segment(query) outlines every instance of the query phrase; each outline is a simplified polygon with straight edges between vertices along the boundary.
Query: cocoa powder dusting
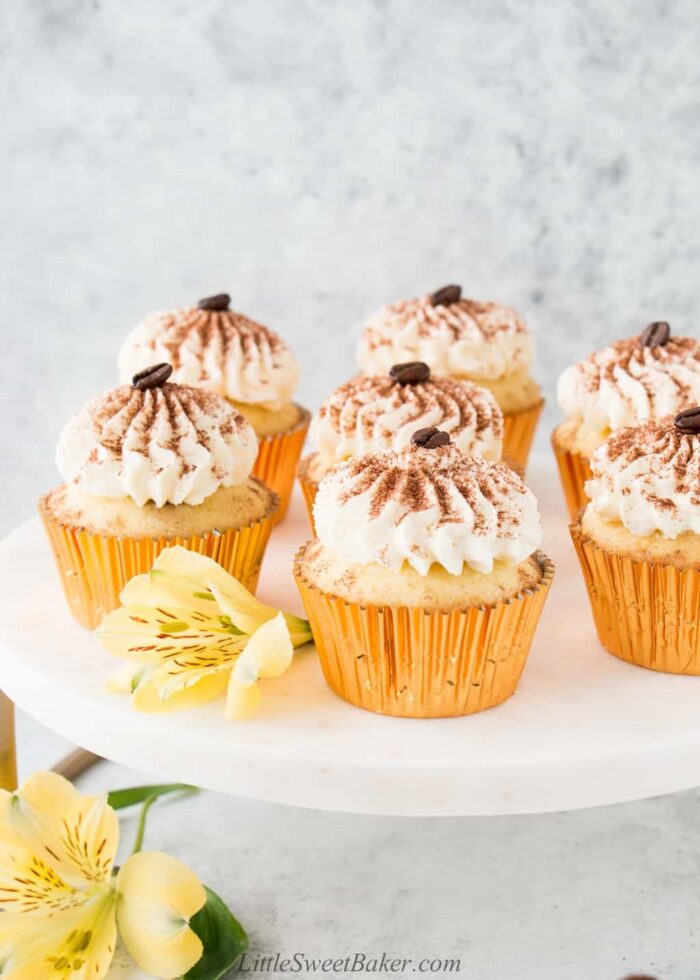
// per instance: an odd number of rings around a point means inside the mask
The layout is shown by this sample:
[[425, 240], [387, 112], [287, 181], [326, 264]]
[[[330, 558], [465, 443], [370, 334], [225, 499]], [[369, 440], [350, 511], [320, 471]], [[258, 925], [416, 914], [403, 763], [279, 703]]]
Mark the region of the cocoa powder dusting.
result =
[[[700, 434], [684, 433], [675, 428], [673, 415], [656, 420], [649, 420], [613, 433], [604, 444], [605, 449], [599, 457], [593, 460], [594, 477], [605, 478], [609, 464], [613, 464], [616, 472], [624, 472], [628, 467], [632, 468], [630, 478], [641, 494], [651, 505], [662, 511], [669, 512], [676, 509], [676, 505], [670, 497], [658, 494], [653, 488], [671, 485], [674, 493], [689, 496], [691, 502], [700, 501]], [[621, 492], [628, 497], [632, 488], [623, 486]]]
[[193, 467], [185, 460], [190, 451], [183, 448], [184, 442], [198, 444], [211, 451], [211, 429], [213, 423], [223, 438], [229, 438], [239, 431], [245, 420], [216, 395], [203, 389], [167, 383], [161, 387], [143, 390], [125, 385], [93, 400], [86, 408], [91, 414], [91, 424], [101, 446], [116, 458], [123, 456], [127, 442], [129, 452], [140, 453], [152, 461], [154, 452], [164, 450], [181, 457], [182, 472], [189, 472]]
[[527, 492], [519, 476], [503, 464], [493, 464], [476, 457], [468, 457], [451, 445], [429, 450], [412, 445], [396, 453], [377, 453], [349, 460], [339, 468], [341, 487], [339, 502], [342, 506], [358, 495], [369, 494], [369, 520], [380, 518], [389, 504], [396, 504], [398, 513], [397, 524], [411, 514], [435, 507], [439, 511], [438, 526], [465, 522], [467, 512], [471, 514], [473, 533], [507, 535], [518, 527], [522, 514], [520, 497]]
[[371, 347], [376, 349], [391, 345], [393, 341], [392, 334], [408, 328], [421, 339], [446, 336], [455, 341], [467, 338], [488, 341], [501, 334], [527, 334], [527, 328], [521, 317], [512, 309], [493, 302], [479, 302], [466, 298], [444, 305], [434, 306], [429, 295], [416, 299], [401, 301], [385, 306], [364, 331], [364, 341]]
[[447, 378], [437, 378], [424, 382], [401, 386], [387, 376], [366, 377], [355, 377], [334, 391], [320, 408], [319, 416], [326, 419], [335, 433], [349, 439], [359, 430], [366, 441], [379, 433], [388, 439], [401, 427], [408, 426], [418, 429], [428, 422], [456, 436], [465, 431], [472, 431], [476, 437], [491, 429], [496, 438], [501, 438], [503, 433], [502, 415], [484, 389], [470, 382]]
[[683, 402], [690, 396], [691, 390], [683, 378], [683, 373], [700, 373], [700, 344], [692, 338], [680, 337], [671, 337], [666, 344], [649, 347], [640, 344], [640, 338], [636, 336], [617, 341], [577, 365], [577, 382], [588, 394], [595, 394], [604, 386], [614, 388], [620, 398], [632, 402], [625, 389], [625, 378], [632, 378], [643, 388], [652, 406], [659, 391], [660, 376], [663, 375], [663, 382], [675, 390], [679, 401]]
[[183, 360], [182, 353], [185, 349], [189, 355], [198, 357], [203, 368], [206, 362], [205, 353], [221, 362], [230, 358], [241, 357], [245, 360], [256, 360], [270, 357], [274, 361], [281, 353], [286, 351], [286, 345], [275, 332], [240, 313], [229, 310], [212, 310], [196, 308], [188, 308], [156, 316], [158, 329], [146, 344], [154, 353], [158, 350], [166, 352], [168, 361], [176, 372], [182, 366]]

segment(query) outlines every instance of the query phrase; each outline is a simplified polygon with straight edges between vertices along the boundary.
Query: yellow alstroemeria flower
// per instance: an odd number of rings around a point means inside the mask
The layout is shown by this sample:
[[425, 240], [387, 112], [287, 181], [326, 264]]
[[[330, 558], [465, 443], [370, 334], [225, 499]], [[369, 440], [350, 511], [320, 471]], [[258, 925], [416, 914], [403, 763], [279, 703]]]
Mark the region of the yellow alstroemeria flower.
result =
[[226, 716], [238, 719], [247, 715], [259, 702], [259, 679], [280, 676], [291, 664], [294, 649], [312, 640], [308, 621], [263, 604], [212, 559], [176, 545], [161, 552], [149, 573], [132, 578], [121, 593], [122, 608], [107, 615], [96, 632], [107, 651], [128, 662], [107, 682], [111, 691], [131, 694], [135, 708], [145, 711], [169, 711], [195, 707], [226, 695]]
[[202, 943], [189, 926], [189, 920], [206, 902], [206, 891], [191, 871], [174, 857], [154, 852], [138, 853], [128, 858], [116, 877], [113, 872], [119, 839], [119, 823], [105, 796], [82, 796], [68, 781], [53, 772], [34, 773], [18, 792], [0, 791], [0, 979], [9, 980], [98, 980], [106, 975], [115, 950], [117, 927], [127, 948], [140, 968], [160, 978], [176, 978], [187, 972], [202, 956]]

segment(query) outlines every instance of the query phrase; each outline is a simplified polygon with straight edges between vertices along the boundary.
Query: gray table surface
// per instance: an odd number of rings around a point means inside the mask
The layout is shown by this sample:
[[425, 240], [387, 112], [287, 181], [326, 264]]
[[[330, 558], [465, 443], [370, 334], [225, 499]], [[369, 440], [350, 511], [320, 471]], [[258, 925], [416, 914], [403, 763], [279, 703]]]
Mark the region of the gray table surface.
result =
[[[305, 954], [310, 958], [345, 958], [358, 952], [419, 960], [459, 958], [460, 972], [436, 974], [475, 980], [617, 980], [628, 973], [645, 971], [663, 980], [698, 980], [697, 909], [700, 871], [699, 793], [694, 791], [637, 803], [543, 816], [454, 819], [380, 818], [333, 814], [264, 804], [208, 792], [152, 809], [145, 846], [177, 854], [226, 899], [250, 933], [253, 953], [259, 956]], [[23, 715], [19, 717], [20, 763], [23, 774], [52, 764], [68, 745]], [[79, 781], [80, 788], [92, 791], [142, 783], [145, 776], [104, 762]], [[123, 840], [127, 846], [134, 833], [134, 820], [123, 821]]]

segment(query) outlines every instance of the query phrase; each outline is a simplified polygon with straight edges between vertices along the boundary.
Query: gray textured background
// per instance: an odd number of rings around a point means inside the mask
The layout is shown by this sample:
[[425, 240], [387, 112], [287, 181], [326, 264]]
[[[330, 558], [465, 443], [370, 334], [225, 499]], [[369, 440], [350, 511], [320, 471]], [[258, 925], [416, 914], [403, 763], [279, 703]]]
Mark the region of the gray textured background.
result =
[[[600, 343], [659, 317], [695, 333], [700, 230], [697, 159], [700, 151], [700, 8], [695, 0], [512, 2], [508, 0], [357, 0], [325, 3], [300, 0], [167, 2], [154, 0], [6, 0], [0, 11], [0, 106], [2, 110], [2, 371], [0, 415], [5, 459], [1, 531], [32, 511], [36, 495], [54, 482], [53, 447], [62, 422], [89, 394], [113, 382], [115, 353], [124, 331], [145, 312], [228, 288], [236, 305], [276, 327], [292, 342], [306, 370], [301, 395], [311, 406], [352, 371], [356, 324], [379, 303], [457, 280], [475, 297], [503, 299], [525, 312], [539, 341], [538, 374], [551, 395], [557, 370]], [[487, 821], [395, 821], [313, 814], [203, 796], [175, 814], [155, 842], [176, 848], [236, 904], [261, 949], [329, 950], [386, 946], [405, 954], [462, 954], [468, 980], [615, 980], [633, 966], [658, 973], [660, 980], [697, 980], [698, 794], [581, 814]], [[23, 719], [27, 766], [49, 763], [61, 743]], [[230, 836], [226, 851], [200, 832], [205, 823]], [[112, 766], [93, 778], [108, 786], [126, 777]]]
[[457, 280], [475, 297], [503, 299], [525, 312], [539, 341], [538, 374], [550, 391], [558, 369], [598, 344], [663, 315], [677, 328], [694, 330], [700, 230], [697, 157], [700, 152], [700, 17], [696, 0], [531, 3], [520, 0], [355, 0], [351, 3], [302, 0], [206, 0], [176, 4], [161, 0], [9, 0], [2, 5], [1, 100], [3, 127], [2, 279], [3, 427], [9, 427], [9, 501], [0, 520], [5, 527], [31, 508], [35, 493], [55, 480], [51, 454], [60, 423], [86, 396], [114, 381], [114, 354], [126, 329], [145, 313], [227, 288], [236, 305], [282, 331], [306, 366], [301, 395], [311, 406], [351, 372], [357, 323], [379, 303]]

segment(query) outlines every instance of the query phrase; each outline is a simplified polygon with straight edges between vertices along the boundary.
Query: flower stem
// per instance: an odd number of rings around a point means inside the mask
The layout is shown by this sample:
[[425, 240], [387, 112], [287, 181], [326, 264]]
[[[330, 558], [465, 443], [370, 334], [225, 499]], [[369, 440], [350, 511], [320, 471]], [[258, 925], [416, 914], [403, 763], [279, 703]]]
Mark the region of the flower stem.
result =
[[132, 853], [135, 854], [141, 851], [143, 844], [147, 816], [151, 807], [158, 797], [155, 794], [146, 798], [142, 805], [137, 826], [137, 831]]

